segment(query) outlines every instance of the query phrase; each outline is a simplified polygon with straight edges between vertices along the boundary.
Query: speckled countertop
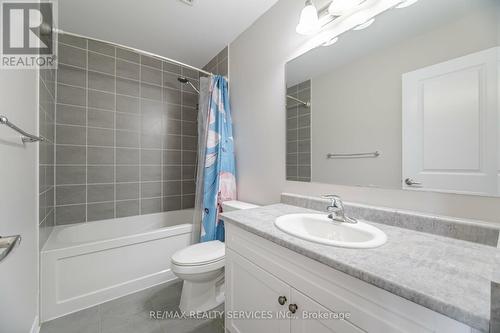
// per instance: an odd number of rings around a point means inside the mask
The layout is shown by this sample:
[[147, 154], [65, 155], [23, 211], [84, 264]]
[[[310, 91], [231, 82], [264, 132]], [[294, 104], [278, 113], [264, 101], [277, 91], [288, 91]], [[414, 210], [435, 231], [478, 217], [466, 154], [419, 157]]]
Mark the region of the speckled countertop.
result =
[[372, 249], [351, 249], [327, 246], [306, 241], [287, 234], [277, 229], [274, 225], [275, 218], [283, 215], [297, 213], [318, 213], [320, 212], [299, 207], [282, 204], [278, 204], [258, 208], [229, 212], [222, 214], [225, 223], [230, 223], [319, 262], [454, 319], [484, 332], [489, 332], [490, 310], [490, 285], [494, 272], [497, 248], [391, 226], [378, 223], [369, 223], [384, 231], [388, 237], [387, 243], [380, 247]]

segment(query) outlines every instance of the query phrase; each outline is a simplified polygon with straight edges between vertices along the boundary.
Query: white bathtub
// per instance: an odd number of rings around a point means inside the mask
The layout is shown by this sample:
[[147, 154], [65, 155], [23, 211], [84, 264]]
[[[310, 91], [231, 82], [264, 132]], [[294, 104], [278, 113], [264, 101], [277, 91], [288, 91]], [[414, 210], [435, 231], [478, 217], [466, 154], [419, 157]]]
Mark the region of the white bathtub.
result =
[[177, 211], [107, 220], [55, 227], [41, 252], [41, 318], [42, 322], [156, 285], [176, 278], [170, 269], [170, 257], [176, 251], [189, 245], [191, 240], [193, 210], [188, 210]]

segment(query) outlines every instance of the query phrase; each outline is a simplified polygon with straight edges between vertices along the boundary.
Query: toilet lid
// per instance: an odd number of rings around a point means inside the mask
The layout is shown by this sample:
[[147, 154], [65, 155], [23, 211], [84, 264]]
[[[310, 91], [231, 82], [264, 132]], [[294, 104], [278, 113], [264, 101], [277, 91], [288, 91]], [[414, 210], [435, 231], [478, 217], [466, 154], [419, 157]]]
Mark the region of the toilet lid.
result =
[[222, 242], [218, 241], [211, 241], [197, 244], [189, 246], [188, 247], [178, 251], [172, 255], [171, 260], [174, 264], [180, 265], [191, 266], [200, 265], [215, 262], [224, 259], [225, 255], [225, 246]]

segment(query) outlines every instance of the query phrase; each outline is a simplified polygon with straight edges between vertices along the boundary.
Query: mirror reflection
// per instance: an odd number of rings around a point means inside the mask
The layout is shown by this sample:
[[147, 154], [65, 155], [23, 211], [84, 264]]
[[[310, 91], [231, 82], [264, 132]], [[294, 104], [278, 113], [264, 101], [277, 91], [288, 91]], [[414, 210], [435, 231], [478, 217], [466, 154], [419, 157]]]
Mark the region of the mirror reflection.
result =
[[287, 180], [414, 190], [424, 190], [485, 195], [499, 195], [500, 163], [498, 103], [500, 92], [497, 77], [500, 72], [500, 3], [495, 0], [421, 0], [406, 8], [393, 8], [377, 16], [372, 24], [357, 30], [351, 30], [287, 63], [286, 72]]

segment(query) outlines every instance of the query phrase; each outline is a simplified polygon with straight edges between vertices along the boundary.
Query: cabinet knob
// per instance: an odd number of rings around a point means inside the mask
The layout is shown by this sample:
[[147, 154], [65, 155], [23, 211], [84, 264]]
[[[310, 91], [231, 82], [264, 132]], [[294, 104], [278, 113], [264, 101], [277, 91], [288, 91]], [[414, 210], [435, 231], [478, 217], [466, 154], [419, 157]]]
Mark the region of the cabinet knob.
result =
[[296, 312], [298, 308], [299, 307], [295, 304], [290, 304], [289, 307], [288, 306], [290, 312], [292, 313], [296, 313]]
[[278, 298], [278, 302], [280, 305], [284, 305], [287, 301], [287, 300], [286, 296], [279, 296]]

